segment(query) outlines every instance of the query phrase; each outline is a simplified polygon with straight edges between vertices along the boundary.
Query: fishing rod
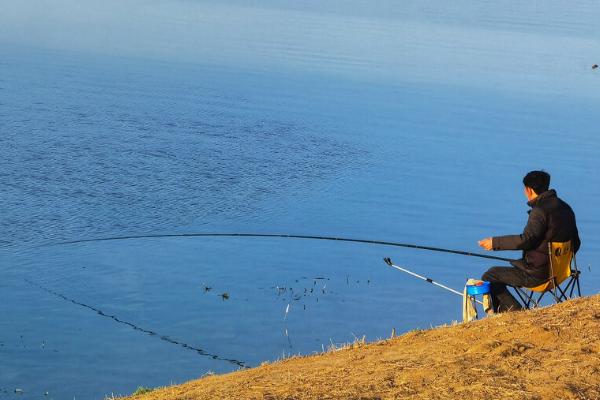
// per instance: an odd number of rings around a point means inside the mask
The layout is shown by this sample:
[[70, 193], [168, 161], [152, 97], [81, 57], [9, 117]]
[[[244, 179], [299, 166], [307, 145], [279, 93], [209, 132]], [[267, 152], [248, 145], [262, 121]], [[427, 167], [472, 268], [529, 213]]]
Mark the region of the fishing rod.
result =
[[182, 233], [180, 234], [160, 234], [138, 235], [120, 236], [101, 238], [83, 239], [61, 242], [49, 245], [64, 245], [93, 242], [122, 240], [152, 238], [195, 237], [234, 237], [257, 238], [281, 238], [296, 239], [319, 240], [337, 241], [400, 247], [440, 252], [504, 261], [510, 262], [512, 259], [470, 252], [436, 247], [386, 241], [324, 236], [283, 234], [238, 233]]
[[[409, 274], [425, 281], [432, 284], [458, 295], [464, 298], [464, 294], [458, 291], [448, 287], [444, 285], [434, 281], [430, 278], [422, 276], [392, 263], [392, 261], [389, 257], [383, 259], [385, 263], [391, 267], [399, 270]], [[480, 304], [484, 305], [484, 303], [478, 300], [474, 300]]]

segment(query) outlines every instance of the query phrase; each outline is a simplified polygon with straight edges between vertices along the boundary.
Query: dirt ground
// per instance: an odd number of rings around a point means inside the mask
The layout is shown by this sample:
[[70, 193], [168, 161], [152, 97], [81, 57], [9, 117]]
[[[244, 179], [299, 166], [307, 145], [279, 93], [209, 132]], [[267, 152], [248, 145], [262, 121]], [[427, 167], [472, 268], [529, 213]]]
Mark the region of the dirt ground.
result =
[[250, 399], [516, 399], [600, 399], [600, 295], [565, 302], [558, 305], [534, 310], [503, 314], [470, 323], [411, 332], [395, 338], [369, 344], [357, 343], [321, 354], [302, 357], [296, 357], [250, 369], [223, 375], [214, 375], [180, 385], [158, 389], [146, 394], [130, 397], [135, 400]]

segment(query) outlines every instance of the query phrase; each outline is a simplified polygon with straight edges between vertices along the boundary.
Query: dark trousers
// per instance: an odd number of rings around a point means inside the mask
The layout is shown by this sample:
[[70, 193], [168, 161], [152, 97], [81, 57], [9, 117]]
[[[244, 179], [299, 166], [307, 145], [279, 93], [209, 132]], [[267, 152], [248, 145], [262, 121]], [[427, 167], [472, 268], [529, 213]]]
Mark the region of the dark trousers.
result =
[[491, 283], [491, 295], [495, 313], [522, 309], [523, 307], [508, 290], [507, 285], [517, 287], [533, 287], [545, 282], [530, 276], [521, 270], [515, 267], [503, 267], [497, 266], [491, 268], [483, 274], [481, 279]]

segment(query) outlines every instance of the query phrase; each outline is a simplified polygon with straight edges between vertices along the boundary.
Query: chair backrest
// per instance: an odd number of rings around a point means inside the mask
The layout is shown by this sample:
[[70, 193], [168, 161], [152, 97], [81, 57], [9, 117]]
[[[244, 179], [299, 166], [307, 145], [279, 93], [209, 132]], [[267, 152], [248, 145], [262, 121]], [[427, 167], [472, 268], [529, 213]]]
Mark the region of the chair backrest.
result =
[[549, 242], [548, 245], [549, 252], [551, 273], [554, 278], [557, 285], [561, 284], [565, 280], [571, 275], [571, 262], [573, 258], [573, 253], [571, 244], [571, 240], [566, 242]]
[[573, 257], [573, 253], [571, 244], [571, 240], [566, 242], [549, 242], [548, 244], [550, 271], [551, 275], [549, 281], [544, 283], [541, 285], [529, 289], [536, 292], [543, 292], [554, 288], [554, 284], [559, 285], [571, 275], [571, 264]]

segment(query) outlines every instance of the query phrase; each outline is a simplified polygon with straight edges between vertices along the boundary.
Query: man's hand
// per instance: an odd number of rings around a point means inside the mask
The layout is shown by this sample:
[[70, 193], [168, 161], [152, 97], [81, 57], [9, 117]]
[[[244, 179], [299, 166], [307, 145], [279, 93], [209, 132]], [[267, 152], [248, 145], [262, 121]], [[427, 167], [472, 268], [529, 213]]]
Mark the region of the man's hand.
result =
[[480, 246], [486, 250], [487, 250], [489, 251], [493, 249], [492, 240], [492, 239], [493, 238], [489, 237], [478, 241], [479, 246]]

